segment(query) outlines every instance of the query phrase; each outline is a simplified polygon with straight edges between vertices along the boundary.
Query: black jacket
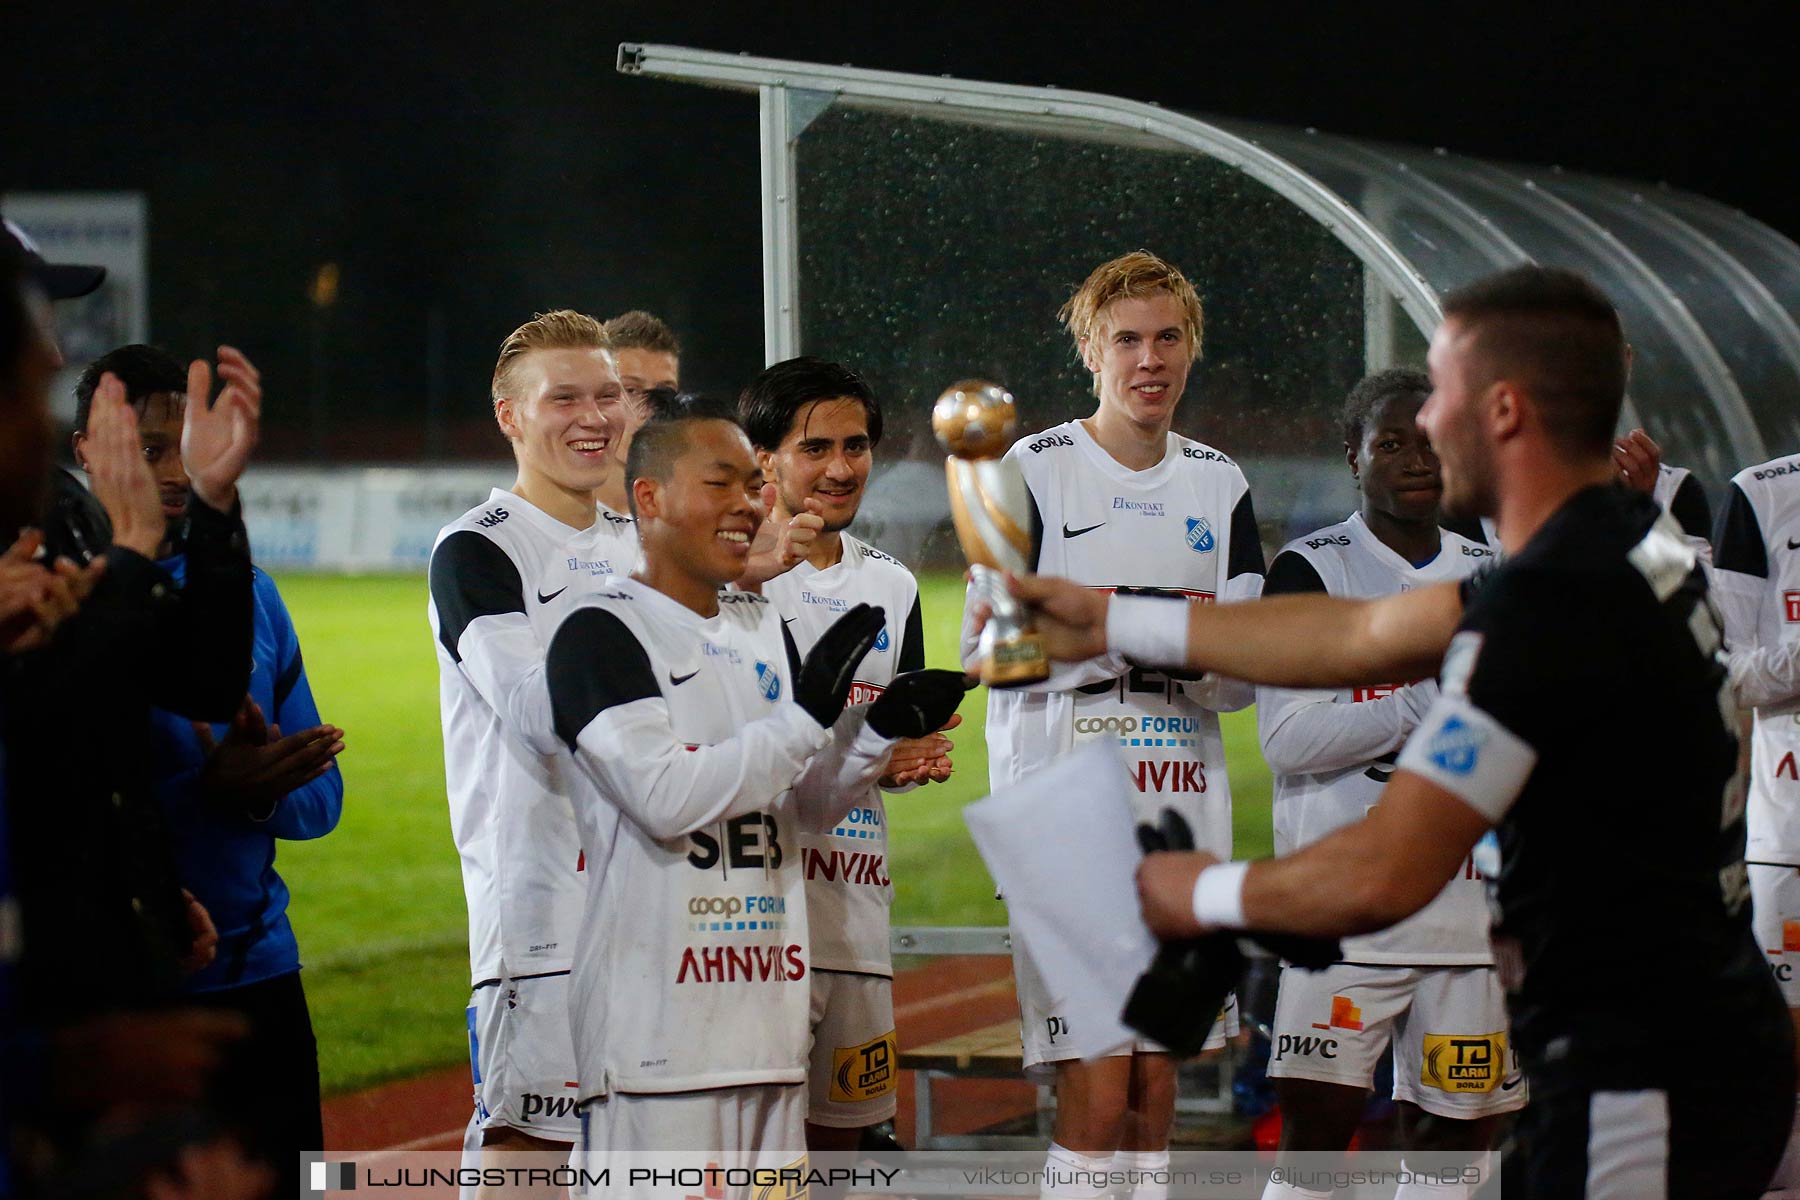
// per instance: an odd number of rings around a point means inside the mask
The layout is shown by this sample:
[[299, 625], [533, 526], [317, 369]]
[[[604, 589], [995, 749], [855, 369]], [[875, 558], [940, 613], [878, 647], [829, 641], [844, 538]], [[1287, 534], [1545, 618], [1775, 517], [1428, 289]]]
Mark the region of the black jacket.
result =
[[[180, 980], [176, 962], [191, 943], [179, 882], [162, 818], [149, 783], [150, 708], [160, 707], [199, 721], [229, 722], [245, 695], [251, 662], [253, 607], [251, 559], [240, 512], [220, 513], [190, 496], [186, 538], [187, 584], [179, 588], [164, 570], [135, 551], [106, 547], [107, 571], [91, 596], [48, 647], [15, 663], [6, 728], [9, 805], [24, 935], [20, 993], [27, 1014], [51, 1023], [111, 1008], [144, 1006], [172, 997]], [[46, 537], [69, 539], [53, 510]]]

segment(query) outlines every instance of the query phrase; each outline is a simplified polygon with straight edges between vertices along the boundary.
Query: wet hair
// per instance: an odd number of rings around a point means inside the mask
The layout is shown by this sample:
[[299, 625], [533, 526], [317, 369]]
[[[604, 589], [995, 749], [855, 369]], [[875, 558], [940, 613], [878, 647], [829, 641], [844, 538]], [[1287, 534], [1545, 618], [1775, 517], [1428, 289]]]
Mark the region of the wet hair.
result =
[[1585, 276], [1570, 270], [1524, 264], [1474, 282], [1443, 297], [1444, 320], [1454, 320], [1473, 335], [1474, 366], [1486, 383], [1503, 380], [1516, 383], [1535, 401], [1549, 438], [1565, 452], [1579, 457], [1605, 453], [1611, 445], [1623, 400], [1627, 376], [1627, 351], [1618, 312], [1606, 295]]
[[608, 348], [614, 350], [639, 349], [652, 352], [665, 353], [680, 358], [680, 344], [669, 326], [659, 318], [645, 310], [631, 310], [605, 321], [603, 328]]
[[502, 343], [492, 378], [491, 399], [496, 402], [511, 396], [517, 362], [526, 354], [535, 349], [612, 349], [601, 323], [593, 317], [572, 310], [564, 309], [539, 314], [513, 331]]
[[846, 398], [858, 401], [865, 412], [871, 446], [879, 444], [883, 429], [883, 414], [866, 380], [850, 368], [812, 356], [801, 356], [777, 363], [765, 369], [743, 389], [738, 401], [738, 418], [755, 449], [773, 452], [790, 434], [802, 408], [816, 401]]
[[153, 395], [166, 394], [185, 396], [187, 388], [187, 368], [169, 353], [157, 347], [144, 344], [131, 344], [114, 349], [92, 362], [81, 372], [74, 389], [76, 402], [74, 432], [86, 434], [94, 395], [103, 374], [111, 373], [119, 378], [125, 389], [127, 402], [136, 407]]
[[1432, 390], [1429, 378], [1423, 371], [1407, 367], [1393, 367], [1372, 373], [1361, 380], [1352, 388], [1345, 401], [1342, 414], [1342, 425], [1345, 444], [1354, 449], [1360, 448], [1365, 428], [1379, 407], [1389, 399], [1398, 396], [1428, 396]]
[[1165, 291], [1178, 301], [1196, 362], [1200, 358], [1203, 329], [1203, 310], [1195, 289], [1179, 268], [1143, 248], [1110, 260], [1095, 268], [1057, 314], [1078, 346], [1103, 334], [1103, 313], [1117, 300], [1139, 298]]
[[722, 421], [740, 428], [735, 407], [726, 401], [703, 395], [676, 392], [667, 388], [653, 388], [641, 398], [648, 415], [634, 435], [626, 457], [625, 479], [632, 515], [636, 517], [636, 501], [631, 489], [637, 479], [647, 477], [660, 482], [667, 482], [674, 463], [689, 448], [691, 428], [700, 422]]

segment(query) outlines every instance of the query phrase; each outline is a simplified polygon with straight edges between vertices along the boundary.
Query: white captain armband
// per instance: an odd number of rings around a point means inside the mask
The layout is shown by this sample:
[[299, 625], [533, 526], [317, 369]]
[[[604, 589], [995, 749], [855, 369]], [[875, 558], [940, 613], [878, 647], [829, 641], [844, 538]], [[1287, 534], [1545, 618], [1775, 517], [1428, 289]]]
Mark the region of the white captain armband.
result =
[[1442, 693], [1403, 748], [1396, 765], [1426, 779], [1458, 797], [1492, 821], [1498, 822], [1516, 799], [1536, 763], [1538, 755], [1532, 747], [1462, 695]]
[[1189, 603], [1182, 597], [1131, 596], [1115, 594], [1110, 597], [1106, 620], [1107, 648], [1145, 667], [1180, 667], [1186, 664], [1187, 654]]

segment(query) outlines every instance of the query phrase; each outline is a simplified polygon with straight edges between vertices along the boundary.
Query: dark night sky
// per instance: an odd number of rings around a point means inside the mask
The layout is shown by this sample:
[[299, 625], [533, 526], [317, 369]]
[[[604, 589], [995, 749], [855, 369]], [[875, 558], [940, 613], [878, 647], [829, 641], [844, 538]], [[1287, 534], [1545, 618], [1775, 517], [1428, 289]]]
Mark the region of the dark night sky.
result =
[[[616, 44], [630, 40], [1108, 92], [1176, 107], [1677, 184], [1731, 203], [1800, 239], [1800, 198], [1790, 157], [1800, 142], [1785, 5], [1733, 5], [1718, 13], [1638, 6], [1627, 17], [1581, 3], [1447, 15], [1455, 7], [1188, 3], [1121, 7], [990, 6], [563, 3], [500, 5], [338, 3], [66, 5], [24, 0], [0, 16], [0, 48], [25, 85], [0, 111], [0, 180], [9, 190], [132, 189], [149, 194], [153, 335], [184, 355], [225, 337], [247, 347], [282, 393], [308, 391], [311, 338], [324, 340], [332, 404], [367, 415], [345, 453], [422, 454], [417, 420], [428, 395], [425, 346], [434, 308], [447, 335], [446, 403], [482, 419], [487, 375], [500, 338], [534, 310], [565, 305], [604, 315], [637, 305], [663, 313], [686, 339], [685, 383], [730, 389], [762, 364], [755, 99], [615, 74]], [[342, 265], [341, 301], [316, 331], [304, 287], [325, 261]]]

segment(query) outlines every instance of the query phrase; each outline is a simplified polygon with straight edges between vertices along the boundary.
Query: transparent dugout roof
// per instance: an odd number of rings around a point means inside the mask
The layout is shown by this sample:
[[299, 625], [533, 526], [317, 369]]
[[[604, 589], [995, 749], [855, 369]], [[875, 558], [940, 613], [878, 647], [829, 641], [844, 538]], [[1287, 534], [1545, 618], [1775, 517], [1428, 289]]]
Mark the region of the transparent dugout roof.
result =
[[[1092, 411], [1089, 378], [1055, 320], [1056, 309], [1096, 263], [1142, 245], [1177, 263], [1194, 281], [1207, 311], [1203, 355], [1191, 378], [1176, 428], [1230, 453], [1245, 466], [1269, 542], [1339, 519], [1354, 505], [1336, 422], [1344, 394], [1367, 369], [1421, 361], [1443, 292], [1523, 260], [1572, 267], [1590, 275], [1619, 305], [1636, 358], [1624, 424], [1641, 424], [1663, 445], [1666, 463], [1690, 467], [1715, 495], [1735, 470], [1800, 445], [1800, 246], [1748, 216], [1702, 197], [1654, 186], [1232, 120], [1210, 120], [1116, 97], [629, 44], [620, 48], [621, 71], [756, 92], [761, 122], [766, 352], [770, 362], [804, 352], [845, 360], [869, 375], [885, 401], [890, 433], [881, 458], [893, 468], [936, 462], [926, 423], [931, 399], [950, 381], [980, 374], [1004, 382], [1018, 396], [1027, 433]], [[896, 470], [893, 502], [929, 506], [921, 472]]]

